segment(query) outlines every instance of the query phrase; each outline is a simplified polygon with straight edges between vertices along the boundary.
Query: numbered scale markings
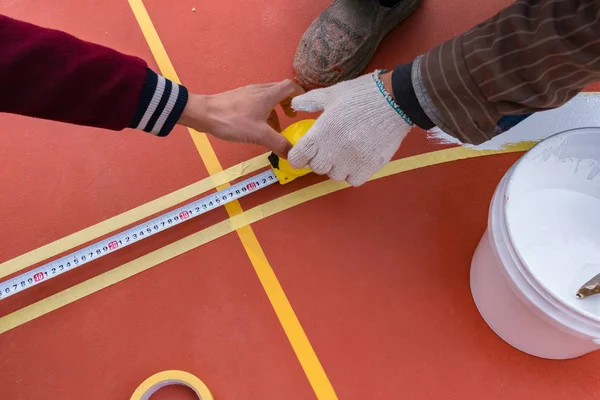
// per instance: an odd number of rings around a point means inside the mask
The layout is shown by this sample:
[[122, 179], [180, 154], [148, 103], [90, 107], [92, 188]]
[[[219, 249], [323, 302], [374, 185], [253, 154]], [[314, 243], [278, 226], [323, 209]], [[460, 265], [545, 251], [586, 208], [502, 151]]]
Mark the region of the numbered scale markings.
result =
[[222, 190], [136, 226], [97, 243], [91, 245], [47, 264], [43, 265], [0, 284], [0, 300], [8, 297], [68, 271], [142, 240], [150, 236], [170, 228], [213, 209], [221, 206], [277, 182], [278, 179], [271, 169]]

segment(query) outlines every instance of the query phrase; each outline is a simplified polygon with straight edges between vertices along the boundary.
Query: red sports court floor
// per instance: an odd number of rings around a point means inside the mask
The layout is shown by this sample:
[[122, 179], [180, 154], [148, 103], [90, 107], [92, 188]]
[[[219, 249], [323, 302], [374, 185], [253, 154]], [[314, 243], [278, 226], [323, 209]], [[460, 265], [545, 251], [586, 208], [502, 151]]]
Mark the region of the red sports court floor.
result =
[[[598, 354], [561, 362], [537, 359], [518, 352], [495, 336], [478, 314], [469, 292], [469, 261], [485, 226], [489, 200], [502, 175], [522, 153], [516, 152], [438, 163], [436, 154], [419, 164], [409, 157], [449, 148], [426, 140], [423, 132], [414, 130], [399, 151], [394, 166], [407, 162], [417, 168], [370, 182], [360, 188], [339, 190], [259, 220], [239, 234], [212, 235], [214, 225], [227, 224], [227, 211], [219, 209], [0, 302], [0, 399], [127, 399], [144, 379], [162, 370], [180, 369], [198, 376], [218, 399], [302, 400], [307, 399], [588, 399], [600, 397]], [[2, 132], [0, 218], [0, 272], [29, 268], [59, 254], [44, 246], [62, 238], [77, 247], [73, 234], [145, 204], [208, 177], [209, 173], [189, 132], [180, 127], [167, 138], [156, 138], [134, 131], [116, 133], [5, 115], [0, 118]], [[63, 30], [144, 58], [155, 68], [172, 65], [183, 83], [194, 91], [212, 93], [250, 84], [292, 77], [291, 62], [300, 35], [328, 1], [238, 0], [144, 0], [151, 23], [137, 19], [131, 9], [143, 5], [139, 0], [74, 1], [0, 0], [3, 14]], [[509, 2], [496, 0], [477, 5], [469, 1], [425, 0], [416, 13], [386, 38], [369, 68], [392, 68], [484, 19]], [[301, 190], [312, 192], [323, 178], [308, 176], [289, 185], [266, 189], [240, 201], [245, 211], [270, 201], [280, 204]], [[264, 153], [264, 149], [209, 140], [223, 168], [230, 168]], [[152, 398], [193, 399], [190, 391], [165, 388]], [[169, 58], [150, 50], [158, 39], [144, 37], [140, 25], [150, 33], [154, 26]], [[146, 270], [107, 285], [109, 275], [141, 265]]]

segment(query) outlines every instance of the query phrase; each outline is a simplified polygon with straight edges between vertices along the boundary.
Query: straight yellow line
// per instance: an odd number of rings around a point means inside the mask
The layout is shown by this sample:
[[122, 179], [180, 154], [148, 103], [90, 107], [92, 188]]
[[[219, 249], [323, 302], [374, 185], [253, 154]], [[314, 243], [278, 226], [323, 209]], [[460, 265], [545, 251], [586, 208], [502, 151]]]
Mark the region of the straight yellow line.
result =
[[[168, 55], [144, 5], [142, 0], [128, 0], [130, 6], [156, 62], [163, 76], [168, 79], [180, 84], [181, 82]], [[210, 175], [216, 174], [222, 170], [220, 163], [205, 133], [195, 131], [195, 130], [188, 128], [193, 140]]]
[[144, 5], [141, 0], [128, 0], [131, 8], [154, 58], [164, 77], [180, 84], [180, 81], [156, 30]]
[[[256, 236], [251, 227], [248, 225], [236, 231], [267, 295], [301, 365], [316, 395], [319, 400], [337, 400], [336, 394], [285, 294]], [[174, 68], [167, 54], [155, 28], [141, 0], [129, 0], [130, 5], [160, 69], [162, 74], [169, 79], [175, 78], [179, 81]], [[208, 139], [205, 134], [189, 129], [190, 133], [198, 151], [210, 175], [222, 172], [222, 167]], [[227, 211], [231, 218], [244, 212], [237, 200], [226, 205]]]
[[295, 353], [318, 399], [322, 400], [338, 398], [322, 366], [288, 299], [266, 257], [250, 225], [238, 229], [237, 232], [264, 288], [272, 305]]
[[39, 262], [50, 258], [132, 224], [168, 209], [227, 183], [265, 167], [269, 165], [267, 154], [263, 154], [182, 188], [156, 199], [57, 240], [4, 262], [0, 263], [0, 279], [29, 267]]
[[[286, 210], [320, 197], [348, 188], [346, 183], [327, 180], [299, 190], [240, 213], [230, 218], [118, 267], [12, 313], [0, 318], [0, 334], [8, 331], [73, 302], [124, 280], [184, 253], [235, 231], [245, 235], [245, 227]], [[515, 144], [501, 151], [480, 151], [458, 147], [415, 156], [391, 162], [370, 179], [374, 180], [412, 170], [453, 161], [497, 154], [527, 151], [534, 143]], [[269, 267], [266, 272], [259, 274], [264, 285], [279, 284]], [[283, 291], [270, 292], [272, 302], [288, 304]], [[304, 351], [303, 346], [310, 346], [309, 341], [295, 340], [293, 344], [295, 351]], [[284, 319], [293, 315], [293, 310], [290, 309], [277, 317]], [[253, 258], [262, 259], [265, 255], [251, 253]], [[291, 323], [285, 323], [284, 328], [294, 326], [293, 319]], [[288, 335], [294, 336], [298, 331], [292, 329]], [[269, 282], [272, 278], [276, 282]], [[276, 312], [282, 308], [278, 307]]]

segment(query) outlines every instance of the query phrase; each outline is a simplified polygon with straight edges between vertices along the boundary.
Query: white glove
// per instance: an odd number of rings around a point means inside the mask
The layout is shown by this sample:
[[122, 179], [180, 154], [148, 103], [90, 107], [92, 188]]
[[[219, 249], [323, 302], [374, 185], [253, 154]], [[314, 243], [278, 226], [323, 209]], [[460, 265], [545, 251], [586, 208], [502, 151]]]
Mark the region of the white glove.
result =
[[297, 143], [289, 152], [288, 159], [293, 168], [309, 167], [316, 174], [327, 174], [331, 179], [341, 181], [346, 180], [351, 186], [360, 186], [389, 162], [412, 127], [412, 123], [387, 92], [379, 79], [379, 70], [370, 74], [326, 88], [314, 90], [296, 97], [292, 101], [292, 107], [299, 111], [314, 112], [324, 110], [313, 126]]

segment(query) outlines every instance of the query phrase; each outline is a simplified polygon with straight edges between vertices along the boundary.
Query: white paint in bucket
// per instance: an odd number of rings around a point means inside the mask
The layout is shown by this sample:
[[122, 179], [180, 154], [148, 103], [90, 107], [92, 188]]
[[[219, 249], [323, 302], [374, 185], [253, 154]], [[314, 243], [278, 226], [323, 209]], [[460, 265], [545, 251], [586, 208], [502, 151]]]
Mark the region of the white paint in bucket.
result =
[[471, 288], [476, 305], [489, 326], [508, 343], [527, 353], [541, 357], [559, 359], [577, 357], [600, 348], [600, 295], [578, 300], [575, 296], [578, 288], [592, 277], [600, 272], [600, 128], [586, 128], [567, 131], [542, 141], [519, 160], [507, 173], [498, 187], [492, 201], [487, 229], [474, 255], [471, 271]]
[[584, 300], [578, 299], [575, 294], [581, 285], [600, 272], [600, 264], [596, 264], [600, 259], [600, 199], [569, 190], [549, 189], [531, 193], [516, 201], [509, 209], [508, 216], [515, 245], [526, 264], [538, 280], [550, 291], [572, 306], [588, 312], [597, 317], [600, 316], [600, 297], [592, 296]]

